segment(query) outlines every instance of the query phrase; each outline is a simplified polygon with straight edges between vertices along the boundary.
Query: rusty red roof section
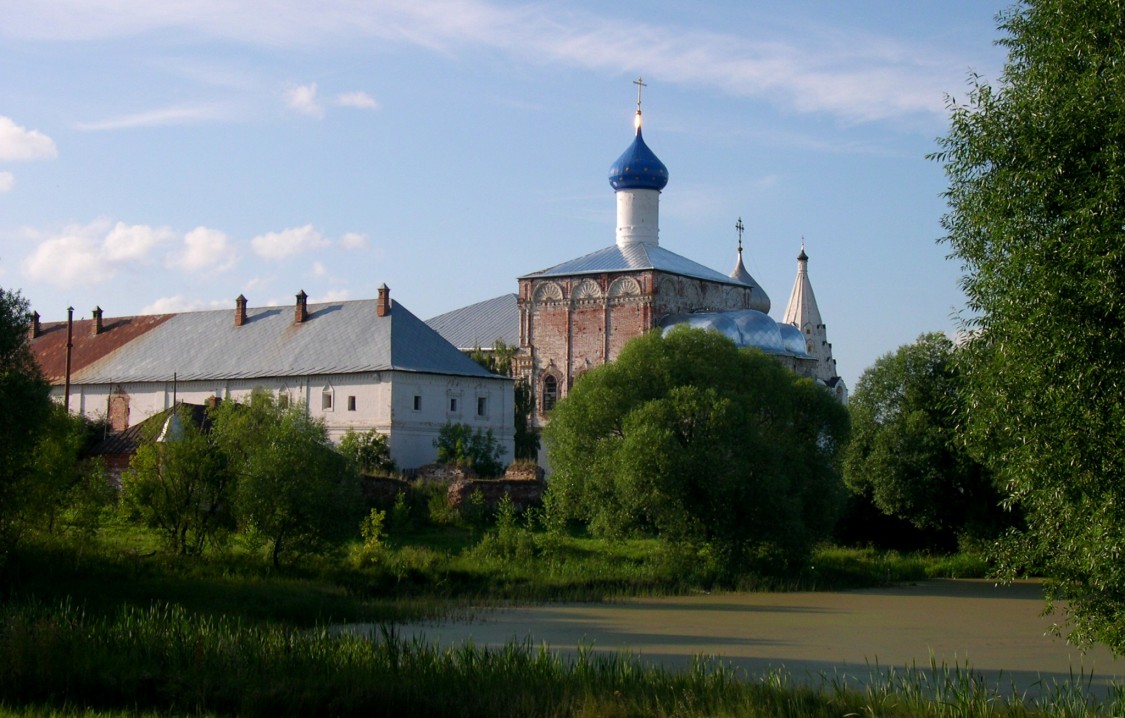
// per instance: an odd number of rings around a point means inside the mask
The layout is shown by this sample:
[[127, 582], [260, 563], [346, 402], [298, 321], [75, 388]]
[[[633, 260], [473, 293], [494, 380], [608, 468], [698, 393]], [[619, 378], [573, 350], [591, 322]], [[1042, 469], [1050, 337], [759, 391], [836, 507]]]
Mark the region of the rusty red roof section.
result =
[[[85, 367], [102, 358], [172, 318], [175, 314], [159, 314], [104, 319], [102, 333], [93, 336], [94, 319], [75, 320], [73, 324], [71, 366], [72, 375]], [[67, 321], [42, 324], [39, 336], [31, 339], [30, 346], [37, 362], [45, 377], [55, 386], [65, 383], [67, 330]]]

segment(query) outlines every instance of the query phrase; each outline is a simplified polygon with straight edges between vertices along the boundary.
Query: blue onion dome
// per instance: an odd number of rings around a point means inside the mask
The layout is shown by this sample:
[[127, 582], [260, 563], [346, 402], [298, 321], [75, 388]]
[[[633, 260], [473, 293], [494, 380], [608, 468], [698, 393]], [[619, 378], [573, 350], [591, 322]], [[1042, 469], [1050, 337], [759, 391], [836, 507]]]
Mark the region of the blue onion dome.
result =
[[614, 190], [635, 189], [649, 189], [662, 190], [668, 182], [668, 170], [644, 142], [639, 124], [634, 141], [610, 168], [609, 181]]

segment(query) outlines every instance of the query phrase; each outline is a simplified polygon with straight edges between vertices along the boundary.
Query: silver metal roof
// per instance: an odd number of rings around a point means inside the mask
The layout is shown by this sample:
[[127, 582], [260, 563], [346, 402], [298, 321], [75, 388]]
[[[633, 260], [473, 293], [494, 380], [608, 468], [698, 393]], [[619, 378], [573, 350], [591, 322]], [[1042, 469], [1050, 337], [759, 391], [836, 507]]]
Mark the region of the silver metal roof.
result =
[[771, 306], [771, 302], [768, 296], [764, 290], [746, 269], [743, 261], [741, 247], [738, 252], [736, 266], [729, 276], [753, 288], [751, 296], [751, 305], [749, 308], [755, 309], [764, 313], [769, 313]]
[[309, 304], [307, 320], [300, 324], [294, 323], [294, 306], [249, 309], [244, 326], [234, 326], [234, 309], [179, 314], [75, 374], [75, 383], [166, 381], [176, 376], [181, 381], [337, 374], [390, 370], [495, 378], [398, 303], [392, 302], [390, 313], [383, 317], [377, 317], [377, 299]]
[[520, 278], [531, 278], [601, 273], [619, 271], [654, 270], [730, 285], [745, 286], [741, 281], [718, 272], [656, 245], [637, 243], [622, 248], [616, 244], [586, 255], [543, 270], [531, 273]]
[[767, 315], [756, 310], [749, 309], [725, 312], [706, 312], [672, 315], [661, 321], [661, 326], [668, 332], [674, 325], [685, 324], [692, 327], [717, 331], [728, 337], [740, 347], [752, 347], [773, 354], [803, 357], [808, 356], [803, 338], [797, 328], [787, 325], [780, 325]]
[[519, 313], [516, 293], [511, 293], [454, 310], [426, 320], [427, 324], [449, 342], [461, 350], [471, 350], [477, 348], [493, 348], [499, 339], [509, 346], [519, 346]]

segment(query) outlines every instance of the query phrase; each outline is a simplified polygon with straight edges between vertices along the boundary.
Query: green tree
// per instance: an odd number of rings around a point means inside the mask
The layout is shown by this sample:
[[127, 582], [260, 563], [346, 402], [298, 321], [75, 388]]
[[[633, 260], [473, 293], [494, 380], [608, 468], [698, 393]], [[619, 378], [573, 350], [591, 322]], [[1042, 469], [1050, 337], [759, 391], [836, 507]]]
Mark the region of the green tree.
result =
[[746, 558], [769, 555], [791, 565], [804, 559], [813, 544], [831, 531], [843, 493], [838, 457], [847, 434], [847, 412], [829, 393], [760, 352], [740, 349], [718, 333], [679, 327], [665, 335], [655, 331], [628, 343], [615, 362], [589, 371], [555, 408], [545, 434], [553, 466], [548, 504], [555, 517], [584, 521], [595, 535], [616, 536], [635, 532], [656, 533], [679, 545], [706, 548], [728, 569], [736, 569]]
[[1008, 576], [1024, 565], [1035, 566], [1049, 577], [1049, 597], [1067, 597], [1074, 639], [1103, 641], [1117, 651], [1125, 650], [1125, 574], [1119, 553], [1125, 533], [1125, 387], [1119, 365], [1125, 353], [1125, 169], [1125, 6], [1118, 0], [1026, 0], [1000, 18], [1008, 58], [997, 87], [974, 77], [966, 103], [951, 103], [951, 127], [933, 157], [943, 163], [949, 182], [945, 240], [965, 271], [962, 282], [971, 316], [966, 322], [971, 360], [967, 391], [968, 431], [974, 448], [1002, 482], [1011, 500], [1025, 510], [1026, 530], [1018, 533], [1001, 554]]
[[338, 448], [341, 453], [350, 460], [359, 471], [367, 473], [388, 473], [395, 471], [395, 463], [390, 456], [389, 442], [386, 436], [373, 429], [366, 432], [359, 432], [349, 429], [342, 438]]
[[50, 534], [57, 534], [63, 531], [76, 531], [81, 538], [89, 538], [100, 526], [105, 515], [118, 496], [101, 462], [83, 460], [83, 453], [103, 435], [104, 423], [91, 421], [80, 415], [72, 415], [60, 404], [51, 404], [48, 420], [42, 428], [34, 448], [34, 459], [25, 479], [20, 486], [20, 522], [27, 528]]
[[952, 549], [958, 536], [995, 538], [996, 527], [1004, 524], [1000, 495], [981, 465], [968, 454], [956, 425], [962, 416], [962, 377], [955, 360], [953, 343], [942, 333], [932, 333], [881, 357], [863, 373], [849, 401], [852, 433], [844, 462], [844, 479], [851, 490], [871, 500], [881, 512], [907, 521]]
[[362, 509], [358, 477], [346, 458], [332, 446], [323, 423], [309, 417], [300, 403], [281, 408], [268, 391], [255, 390], [246, 404], [223, 402], [214, 412], [214, 432], [236, 480], [235, 507], [240, 527], [250, 535], [264, 540], [269, 544], [272, 563], [278, 567], [282, 553], [289, 551], [318, 551], [339, 543], [354, 534]]
[[7, 549], [16, 538], [16, 522], [23, 496], [19, 485], [29, 476], [34, 459], [34, 449], [40, 432], [50, 418], [49, 384], [43, 377], [31, 352], [29, 341], [30, 312], [27, 304], [18, 291], [0, 288], [0, 564], [4, 559]]
[[122, 498], [131, 515], [158, 532], [167, 547], [181, 555], [198, 555], [210, 544], [221, 544], [233, 527], [232, 503], [234, 496], [234, 483], [225, 457], [215, 444], [210, 431], [196, 424], [188, 407], [181, 405], [174, 408], [165, 422], [153, 424], [130, 462], [130, 467], [122, 476]]
[[491, 349], [485, 350], [478, 346], [468, 353], [470, 358], [492, 373], [512, 377], [513, 360], [518, 350], [517, 346], [506, 344], [502, 339], [496, 338]]
[[[535, 407], [534, 395], [531, 386], [525, 379], [516, 378], [514, 388], [514, 458], [518, 460], [536, 461], [540, 445], [540, 433], [538, 428], [534, 426], [532, 418]], [[506, 344], [502, 339], [496, 339], [492, 350], [486, 351], [479, 347], [469, 352], [469, 356], [481, 366], [496, 374], [513, 377], [514, 359], [519, 347]]]
[[438, 437], [432, 442], [437, 451], [437, 463], [451, 464], [474, 471], [480, 477], [494, 477], [502, 474], [505, 467], [502, 458], [505, 451], [491, 429], [483, 431], [479, 428], [475, 430], [466, 423], [447, 423], [440, 428]]
[[540, 446], [540, 431], [532, 422], [532, 415], [535, 410], [535, 401], [532, 388], [526, 380], [517, 378], [514, 388], [514, 406], [515, 410], [514, 425], [514, 451], [515, 459], [533, 462], [537, 460]]

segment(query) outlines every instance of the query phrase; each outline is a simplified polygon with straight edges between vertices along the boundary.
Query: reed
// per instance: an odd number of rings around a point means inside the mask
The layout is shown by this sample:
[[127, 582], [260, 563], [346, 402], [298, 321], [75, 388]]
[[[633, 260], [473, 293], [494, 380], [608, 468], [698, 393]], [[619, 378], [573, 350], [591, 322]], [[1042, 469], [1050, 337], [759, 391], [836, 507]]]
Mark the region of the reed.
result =
[[1120, 715], [1125, 709], [1125, 696], [1116, 690], [1102, 703], [1089, 699], [1086, 675], [1050, 688], [1034, 699], [991, 684], [967, 667], [942, 664], [873, 670], [873, 677], [861, 685], [822, 675], [819, 682], [798, 681], [782, 670], [750, 677], [720, 661], [699, 658], [690, 671], [676, 672], [645, 663], [636, 656], [595, 652], [589, 646], [568, 657], [526, 642], [488, 649], [466, 644], [443, 648], [384, 628], [369, 636], [323, 627], [308, 630], [281, 625], [249, 625], [237, 619], [193, 615], [176, 606], [125, 607], [112, 616], [92, 616], [69, 601], [52, 605], [29, 600], [0, 605], [0, 713], [35, 715], [91, 710], [100, 716], [138, 713], [242, 715], [616, 716], [1011, 716], [1079, 716]]

